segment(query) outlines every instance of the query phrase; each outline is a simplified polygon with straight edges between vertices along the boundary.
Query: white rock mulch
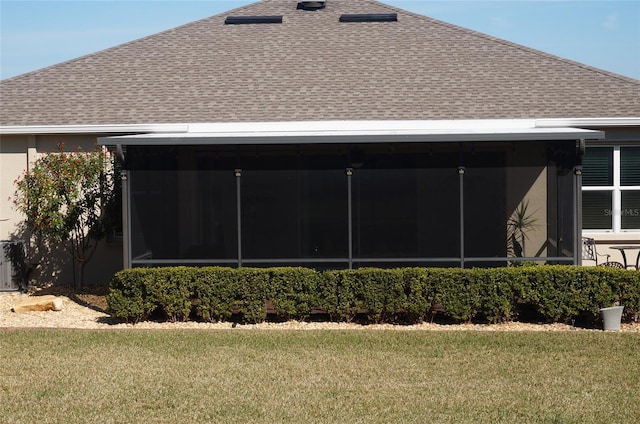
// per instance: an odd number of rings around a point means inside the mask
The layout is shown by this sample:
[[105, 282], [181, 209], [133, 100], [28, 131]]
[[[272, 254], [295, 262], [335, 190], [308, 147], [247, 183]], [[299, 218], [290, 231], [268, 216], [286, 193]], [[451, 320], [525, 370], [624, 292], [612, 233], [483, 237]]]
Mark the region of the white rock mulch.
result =
[[[564, 324], [534, 324], [513, 322], [509, 323], [488, 325], [469, 324], [447, 325], [428, 323], [424, 323], [413, 325], [393, 325], [389, 324], [371, 325], [363, 325], [351, 323], [305, 322], [292, 321], [281, 323], [272, 323], [250, 324], [233, 326], [230, 322], [214, 323], [182, 322], [173, 323], [169, 322], [142, 322], [137, 324], [115, 323], [107, 314], [81, 305], [64, 296], [60, 296], [64, 306], [61, 311], [55, 311], [16, 313], [11, 311], [14, 303], [30, 296], [22, 293], [0, 293], [0, 328], [55, 328], [86, 329], [228, 329], [233, 328], [242, 329], [283, 330], [316, 330], [321, 329], [344, 330], [387, 330], [426, 331], [539, 331], [547, 332], [556, 331], [600, 331], [580, 328]], [[622, 324], [621, 332], [640, 332], [640, 322], [631, 324]]]

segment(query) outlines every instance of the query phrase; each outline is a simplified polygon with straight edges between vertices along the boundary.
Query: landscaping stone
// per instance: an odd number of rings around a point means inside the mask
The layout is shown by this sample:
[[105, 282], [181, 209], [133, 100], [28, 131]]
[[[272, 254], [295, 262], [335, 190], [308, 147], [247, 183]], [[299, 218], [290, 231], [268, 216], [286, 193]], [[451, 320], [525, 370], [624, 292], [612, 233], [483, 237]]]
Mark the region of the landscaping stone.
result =
[[46, 295], [42, 296], [38, 296], [17, 300], [14, 304], [12, 311], [16, 313], [36, 312], [45, 311], [62, 311], [64, 304], [62, 298], [51, 295]]

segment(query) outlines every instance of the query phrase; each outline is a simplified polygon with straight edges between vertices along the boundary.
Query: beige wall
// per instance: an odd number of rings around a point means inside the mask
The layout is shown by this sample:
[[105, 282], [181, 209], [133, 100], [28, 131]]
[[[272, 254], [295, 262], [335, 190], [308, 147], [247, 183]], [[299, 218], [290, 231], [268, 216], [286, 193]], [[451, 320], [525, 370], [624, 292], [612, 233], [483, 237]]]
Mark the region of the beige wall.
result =
[[[23, 217], [15, 210], [12, 200], [15, 190], [14, 181], [23, 174], [39, 155], [57, 150], [58, 143], [64, 142], [67, 150], [72, 150], [79, 147], [84, 150], [92, 150], [96, 143], [97, 135], [45, 135], [41, 136], [19, 135], [1, 135], [0, 140], [0, 240], [8, 240], [22, 238], [18, 229]], [[122, 268], [122, 243], [112, 244], [101, 243], [93, 259], [86, 267], [85, 282], [89, 284], [96, 283], [106, 283], [113, 277], [114, 273]], [[51, 282], [60, 283], [71, 283], [73, 279], [73, 272], [66, 254], [59, 252], [52, 264], [41, 277], [43, 283]]]
[[0, 136], [0, 239], [5, 240], [10, 239], [20, 218], [13, 206], [12, 198], [15, 190], [13, 182], [26, 170], [28, 138], [27, 136]]
[[[547, 238], [547, 168], [543, 165], [513, 168], [507, 167], [506, 171], [507, 193], [507, 208], [506, 215], [508, 219], [515, 211], [522, 202], [529, 202], [527, 211], [536, 222], [535, 227], [527, 233], [524, 256], [532, 257], [546, 256], [547, 252], [546, 246]], [[546, 145], [542, 143], [517, 143], [515, 147], [514, 156], [530, 158], [539, 157], [542, 164], [546, 162]], [[511, 165], [509, 160], [506, 165]]]

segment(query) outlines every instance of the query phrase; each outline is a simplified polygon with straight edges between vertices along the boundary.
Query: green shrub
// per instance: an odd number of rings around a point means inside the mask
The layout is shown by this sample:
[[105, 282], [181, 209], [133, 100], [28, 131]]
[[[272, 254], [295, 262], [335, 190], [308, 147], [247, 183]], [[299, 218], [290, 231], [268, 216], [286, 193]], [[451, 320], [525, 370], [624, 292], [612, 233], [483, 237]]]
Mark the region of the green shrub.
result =
[[317, 281], [317, 289], [318, 307], [327, 313], [331, 321], [339, 320], [338, 307], [338, 302], [337, 281], [340, 276], [340, 271], [326, 271], [318, 274]]
[[403, 310], [406, 303], [406, 296], [402, 271], [397, 269], [387, 269], [361, 268], [356, 271], [356, 276], [359, 282], [357, 286], [360, 292], [358, 297], [362, 299], [361, 304], [366, 313], [368, 321], [376, 323], [392, 322], [399, 311]]
[[106, 298], [108, 309], [110, 313], [113, 317], [136, 323], [147, 318], [150, 313], [157, 308], [155, 300], [148, 292], [146, 281], [151, 277], [151, 270], [143, 268], [124, 270], [116, 273], [114, 277], [110, 283], [109, 292]]
[[638, 306], [638, 271], [598, 267], [558, 266], [542, 266], [523, 270], [525, 279], [530, 286], [523, 296], [526, 302], [532, 305], [547, 322], [567, 322], [580, 317], [595, 322], [599, 319], [599, 308], [611, 306], [617, 301], [625, 305], [625, 315], [631, 318], [637, 314]]
[[199, 320], [216, 321], [229, 319], [236, 310], [245, 322], [256, 323], [266, 320], [266, 302], [270, 300], [277, 315], [285, 319], [307, 319], [315, 306], [328, 312], [331, 320], [352, 321], [357, 314], [366, 314], [367, 321], [377, 323], [397, 322], [401, 317], [404, 322], [418, 322], [430, 316], [435, 304], [443, 305], [445, 317], [455, 322], [502, 322], [515, 319], [520, 308], [532, 308], [546, 322], [567, 322], [578, 319], [596, 322], [599, 318], [599, 310], [618, 301], [625, 306], [625, 320], [636, 319], [640, 305], [640, 272], [599, 267], [553, 266], [535, 266], [486, 269], [422, 268], [336, 270], [320, 272], [304, 268], [242, 268], [238, 269], [218, 267], [191, 268], [187, 267], [130, 269], [117, 273], [111, 283], [107, 300], [110, 312], [114, 317], [134, 322], [145, 319], [155, 310], [163, 311], [170, 320], [187, 320], [192, 312]]
[[456, 268], [444, 269], [432, 268], [434, 269], [427, 269], [427, 277], [431, 282], [435, 291], [434, 302], [443, 306], [446, 312], [446, 316], [455, 321], [460, 322], [469, 322], [475, 316], [476, 304], [480, 301], [473, 298], [474, 294], [469, 286], [470, 280], [466, 274], [470, 271]]
[[269, 288], [269, 273], [268, 269], [252, 268], [239, 268], [234, 271], [236, 292], [234, 305], [238, 310], [244, 322], [259, 323], [264, 321], [267, 315], [266, 310], [267, 292]]
[[191, 296], [193, 285], [195, 269], [186, 267], [177, 267], [173, 268], [153, 268], [148, 270], [150, 277], [144, 280], [147, 285], [146, 290], [155, 301], [158, 308], [164, 312], [169, 320], [173, 322], [188, 320], [191, 309]]
[[436, 294], [432, 279], [427, 278], [427, 270], [424, 268], [404, 268], [399, 270], [403, 284], [404, 294], [401, 306], [397, 309], [404, 314], [405, 320], [409, 323], [420, 322], [430, 316], [432, 307], [435, 302], [435, 298]]
[[321, 273], [318, 285], [319, 289], [320, 307], [326, 311], [332, 320], [337, 320], [351, 322], [355, 316], [363, 307], [362, 299], [358, 299], [358, 294], [362, 291], [356, 286], [360, 283], [356, 277], [355, 270], [332, 270]]
[[567, 302], [567, 298], [572, 282], [566, 273], [562, 270], [552, 266], [539, 266], [541, 267], [521, 268], [530, 286], [530, 290], [525, 295], [525, 303], [529, 303], [546, 321], [551, 322], [566, 321], [568, 315], [565, 313]]
[[620, 298], [620, 304], [625, 306], [624, 313], [624, 317], [627, 321], [636, 320], [639, 318], [640, 310], [640, 271], [622, 273], [619, 278], [619, 286], [618, 286]]
[[297, 267], [297, 268], [282, 267], [268, 269], [269, 276], [267, 297], [272, 301], [273, 307], [279, 317], [286, 319], [306, 320], [309, 317], [313, 308], [319, 305], [318, 290], [318, 282], [319, 276], [317, 272], [311, 269]]
[[512, 268], [504, 267], [506, 268], [484, 269], [470, 270], [468, 278], [471, 280], [470, 285], [475, 291], [475, 296], [478, 300], [475, 304], [475, 315], [479, 316], [490, 323], [507, 322], [515, 319], [518, 304], [526, 291], [526, 279], [523, 278], [523, 273], [519, 270]]
[[237, 291], [237, 279], [235, 270], [231, 268], [215, 267], [204, 267], [197, 270], [195, 280], [193, 286], [193, 296], [195, 299], [195, 312], [197, 317], [203, 320], [211, 322], [228, 320], [232, 315]]

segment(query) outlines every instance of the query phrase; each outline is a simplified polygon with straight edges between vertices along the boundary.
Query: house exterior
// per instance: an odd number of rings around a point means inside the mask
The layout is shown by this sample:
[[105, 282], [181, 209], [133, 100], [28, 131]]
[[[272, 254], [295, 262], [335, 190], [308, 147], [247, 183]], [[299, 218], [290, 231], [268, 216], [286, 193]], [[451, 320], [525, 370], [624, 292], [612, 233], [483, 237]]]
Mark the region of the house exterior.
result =
[[[367, 266], [500, 266], [521, 261], [580, 264], [582, 230], [600, 241], [599, 252], [620, 255], [609, 244], [640, 243], [640, 134], [640, 82], [370, 0], [337, 0], [317, 1], [266, 0], [51, 67], [5, 80], [0, 85], [3, 106], [0, 112], [0, 197], [7, 198], [14, 190], [12, 182], [40, 152], [51, 151], [57, 142], [88, 147], [96, 143], [115, 151], [122, 161], [123, 241], [105, 244], [87, 279], [106, 280], [121, 267], [182, 264], [244, 266], [298, 265], [319, 268], [343, 268]], [[0, 210], [0, 238], [12, 238], [20, 219], [5, 201]]]
[[[633, 265], [640, 268], [640, 145], [637, 128], [619, 128], [608, 128], [605, 142], [588, 144], [585, 157], [583, 159], [583, 186], [582, 190], [583, 236], [595, 239], [598, 253], [598, 261], [603, 262], [607, 261], [626, 262], [630, 268]], [[626, 250], [626, 258], [622, 257], [621, 251], [611, 246], [635, 246]], [[584, 264], [594, 264], [594, 261], [588, 261]]]

